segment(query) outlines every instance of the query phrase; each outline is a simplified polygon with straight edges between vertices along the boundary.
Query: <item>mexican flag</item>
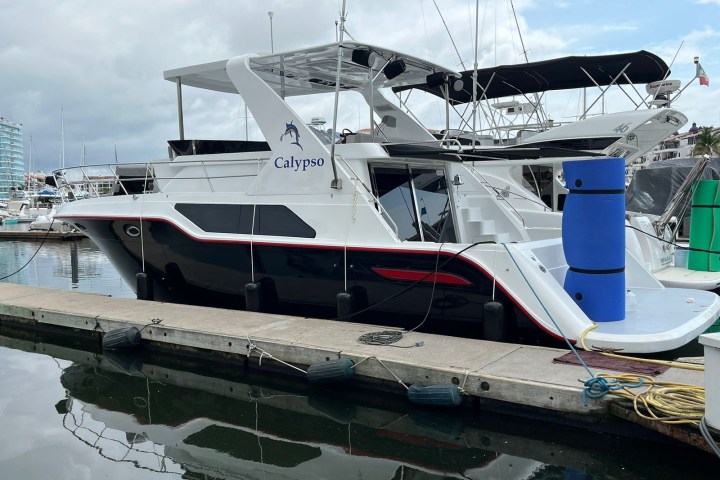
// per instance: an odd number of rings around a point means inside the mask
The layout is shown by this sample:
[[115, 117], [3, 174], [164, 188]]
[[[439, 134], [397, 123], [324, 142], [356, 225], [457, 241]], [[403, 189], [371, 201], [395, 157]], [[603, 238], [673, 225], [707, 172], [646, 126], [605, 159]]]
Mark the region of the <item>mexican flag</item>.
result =
[[710, 86], [709, 85], [709, 78], [702, 67], [698, 62], [697, 64], [696, 75], [699, 79], [700, 85]]

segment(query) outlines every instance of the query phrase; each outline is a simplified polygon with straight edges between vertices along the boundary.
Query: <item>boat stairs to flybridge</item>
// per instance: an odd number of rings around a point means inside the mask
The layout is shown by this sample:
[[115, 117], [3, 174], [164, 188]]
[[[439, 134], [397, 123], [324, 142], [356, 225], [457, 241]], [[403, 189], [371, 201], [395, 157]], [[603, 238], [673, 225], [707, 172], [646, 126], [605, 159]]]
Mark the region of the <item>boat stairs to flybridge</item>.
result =
[[[678, 418], [656, 409], [650, 400], [646, 410], [633, 410], [628, 399], [648, 389], [668, 385], [697, 396], [705, 382], [702, 364], [668, 362], [677, 366], [606, 357], [603, 369], [592, 367], [601, 355], [596, 352], [580, 352], [578, 362], [568, 350], [437, 335], [356, 323], [129, 299], [0, 283], [0, 325], [6, 328], [52, 330], [59, 335], [95, 336], [105, 349], [129, 356], [139, 348], [173, 352], [213, 362], [234, 363], [243, 368], [262, 369], [273, 373], [306, 377], [310, 383], [377, 390], [388, 395], [405, 394], [410, 402], [432, 406], [493, 409], [606, 431], [647, 435], [645, 427], [709, 452], [713, 451], [695, 426], [672, 425]], [[708, 378], [720, 379], [720, 334], [706, 334], [700, 338], [708, 353]], [[715, 395], [714, 408], [704, 412], [711, 429], [720, 427], [720, 385], [707, 385], [708, 397]], [[700, 400], [699, 413], [685, 407], [687, 423], [699, 423], [704, 408]], [[617, 421], [618, 416], [634, 423]], [[647, 420], [656, 414], [661, 420]], [[660, 421], [672, 417], [670, 424]]]

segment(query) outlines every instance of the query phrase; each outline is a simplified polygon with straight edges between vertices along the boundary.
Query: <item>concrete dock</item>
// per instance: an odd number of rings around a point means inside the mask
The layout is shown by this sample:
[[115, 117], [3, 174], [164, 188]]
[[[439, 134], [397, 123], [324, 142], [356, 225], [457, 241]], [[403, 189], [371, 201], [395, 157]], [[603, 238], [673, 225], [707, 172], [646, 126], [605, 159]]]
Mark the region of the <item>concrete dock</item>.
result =
[[[0, 323], [65, 328], [97, 335], [128, 326], [140, 328], [149, 348], [156, 346], [200, 354], [213, 352], [230, 358], [236, 357], [292, 375], [303, 374], [281, 362], [303, 369], [330, 359], [349, 358], [356, 364], [355, 373], [360, 380], [383, 389], [404, 389], [399, 381], [407, 385], [459, 384], [466, 394], [476, 399], [517, 409], [573, 416], [593, 422], [611, 415], [609, 406], [615, 400], [611, 395], [583, 404], [583, 383], [589, 375], [581, 366], [555, 364], [552, 360], [568, 352], [560, 349], [501, 343], [411, 332], [394, 345], [401, 348], [358, 343], [360, 335], [386, 329], [371, 325], [127, 299], [0, 283]], [[656, 377], [661, 381], [703, 385], [703, 372], [672, 369]]]

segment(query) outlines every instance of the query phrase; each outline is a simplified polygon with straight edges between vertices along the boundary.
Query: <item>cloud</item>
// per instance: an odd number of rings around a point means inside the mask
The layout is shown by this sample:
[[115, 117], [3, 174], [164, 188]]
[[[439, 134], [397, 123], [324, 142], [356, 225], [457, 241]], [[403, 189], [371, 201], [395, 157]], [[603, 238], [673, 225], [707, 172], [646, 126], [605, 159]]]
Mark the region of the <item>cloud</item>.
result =
[[[272, 9], [274, 50], [290, 50], [335, 41], [339, 1], [308, 1], [230, 2], [211, 0], [97, 2], [92, 0], [65, 2], [30, 0], [5, 3], [0, 27], [0, 115], [23, 125], [26, 161], [29, 161], [31, 137], [34, 166], [47, 170], [59, 167], [62, 158], [61, 113], [63, 109], [66, 165], [79, 164], [84, 149], [87, 163], [114, 162], [115, 147], [122, 162], [150, 160], [167, 157], [166, 140], [178, 137], [175, 87], [161, 78], [164, 70], [223, 59], [236, 55], [270, 50], [270, 19], [267, 12]], [[617, 23], [613, 9], [597, 9], [594, 2], [558, 2], [519, 0], [511, 4], [504, 2], [480, 2], [478, 60], [480, 67], [524, 61], [526, 51], [531, 62], [571, 54], [598, 54], [659, 46], [668, 63], [683, 37], [688, 39], [682, 53], [691, 52], [687, 58], [678, 58], [675, 69], [684, 74], [691, 69], [690, 56], [700, 55], [710, 77], [719, 70], [717, 33], [712, 25], [702, 25], [702, 9], [714, 9], [715, 2], [699, 2], [693, 12], [680, 10], [671, 23], [675, 37], [665, 40], [669, 31], [661, 26], [668, 20], [655, 15], [666, 10], [661, 1], [653, 12], [640, 12], [642, 5], [624, 5], [624, 17], [635, 20]], [[475, 57], [475, 2], [452, 0], [438, 2], [443, 19], [431, 0], [393, 2], [369, 0], [348, 2], [347, 30], [357, 39], [429, 59], [455, 69], [471, 68]], [[189, 135], [231, 138], [245, 138], [244, 106], [240, 98], [187, 89], [185, 110]], [[353, 101], [347, 104], [356, 111], [342, 113], [355, 128], [365, 113], [358, 113]], [[324, 100], [316, 113], [312, 105], [296, 107], [312, 115], [328, 115]]]

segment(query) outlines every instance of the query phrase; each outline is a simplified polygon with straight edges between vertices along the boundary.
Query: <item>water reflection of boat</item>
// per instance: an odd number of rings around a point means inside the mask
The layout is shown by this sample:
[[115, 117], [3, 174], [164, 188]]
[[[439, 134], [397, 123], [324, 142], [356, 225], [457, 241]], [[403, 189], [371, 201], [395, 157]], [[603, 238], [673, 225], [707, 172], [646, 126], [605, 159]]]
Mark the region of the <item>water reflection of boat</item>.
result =
[[[198, 364], [147, 352], [141, 357], [99, 355], [96, 342], [73, 337], [66, 345], [55, 335], [12, 329], [0, 324], [0, 346], [74, 362], [62, 370], [61, 382], [67, 393], [55, 406], [67, 431], [98, 454], [112, 461], [132, 463], [139, 468], [178, 474], [186, 478], [372, 478], [399, 479], [480, 478], [484, 479], [609, 478], [628, 480], [643, 477], [673, 478], [673, 471], [687, 480], [707, 478], [716, 462], [678, 445], [663, 445], [645, 437], [645, 441], [562, 427], [542, 421], [473, 409], [452, 412], [421, 409], [409, 405], [405, 399], [342, 389], [321, 390], [300, 381], [247, 372], [237, 365], [213, 366], [203, 371]], [[682, 464], [656, 460], [680, 456], [685, 460]]]
[[[73, 400], [63, 419], [65, 428], [96, 445], [117, 444], [117, 434], [105, 440], [99, 433], [94, 440], [87, 433], [111, 430], [125, 433], [128, 458], [152, 457], [154, 452], [192, 472], [222, 478], [531, 478], [534, 472], [544, 466], [541, 462], [467, 446], [459, 424], [449, 421], [443, 432], [430, 429], [432, 415], [420, 415], [363, 408], [327, 397], [299, 395], [291, 392], [249, 384], [227, 382], [229, 396], [153, 381], [141, 375], [132, 376], [106, 371], [101, 374], [95, 367], [75, 364], [65, 370], [60, 380]], [[131, 452], [136, 446], [143, 446], [138, 452]]]

